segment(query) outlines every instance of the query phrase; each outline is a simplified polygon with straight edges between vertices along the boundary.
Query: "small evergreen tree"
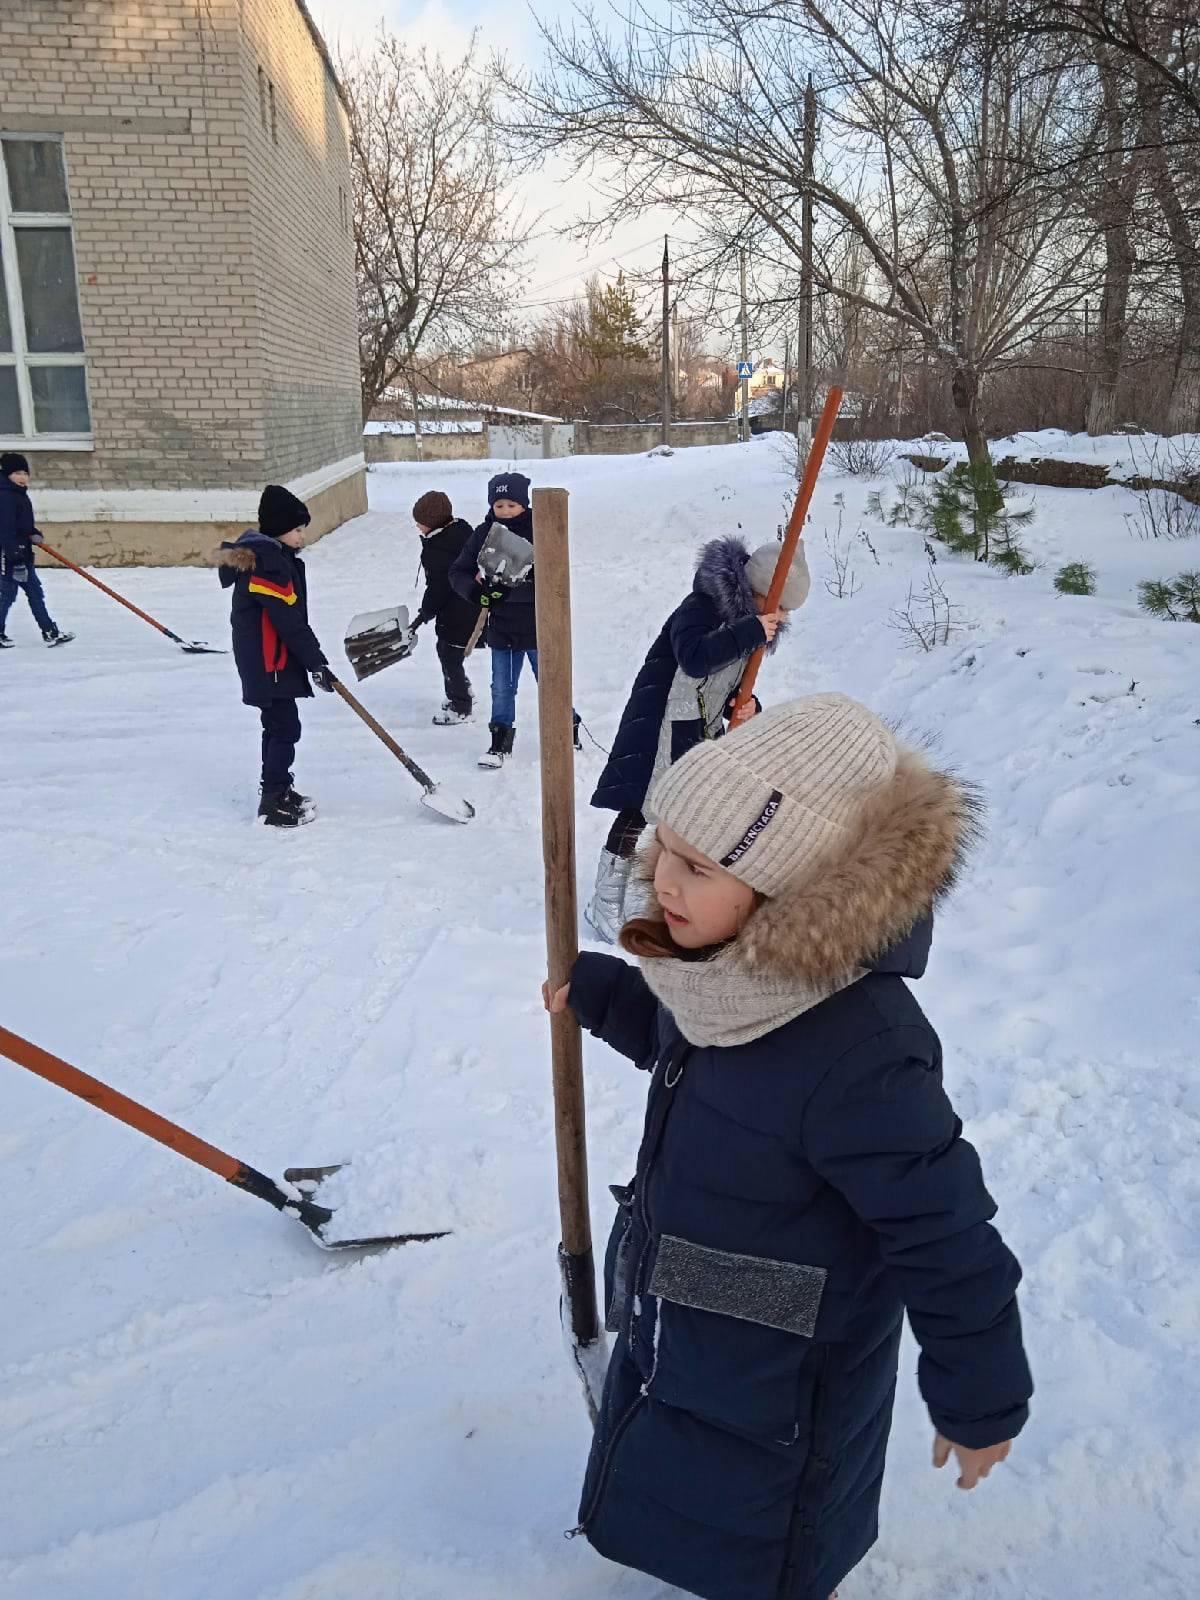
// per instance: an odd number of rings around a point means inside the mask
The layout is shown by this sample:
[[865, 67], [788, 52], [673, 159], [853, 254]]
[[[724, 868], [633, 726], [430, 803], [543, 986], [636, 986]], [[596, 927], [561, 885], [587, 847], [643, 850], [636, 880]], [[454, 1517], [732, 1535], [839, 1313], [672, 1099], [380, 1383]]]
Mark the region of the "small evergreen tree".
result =
[[1148, 580], [1138, 585], [1139, 605], [1150, 615], [1167, 620], [1187, 620], [1200, 624], [1200, 572], [1187, 572], [1171, 580]]
[[990, 463], [960, 463], [935, 483], [925, 502], [925, 523], [931, 535], [953, 551], [997, 566], [1013, 575], [1026, 575], [1034, 569], [1019, 544], [1017, 531], [1033, 522], [1034, 508], [1009, 509]]
[[1093, 596], [1096, 590], [1096, 573], [1093, 567], [1087, 562], [1080, 561], [1069, 563], [1060, 569], [1054, 578], [1054, 586], [1058, 593], [1081, 596]]

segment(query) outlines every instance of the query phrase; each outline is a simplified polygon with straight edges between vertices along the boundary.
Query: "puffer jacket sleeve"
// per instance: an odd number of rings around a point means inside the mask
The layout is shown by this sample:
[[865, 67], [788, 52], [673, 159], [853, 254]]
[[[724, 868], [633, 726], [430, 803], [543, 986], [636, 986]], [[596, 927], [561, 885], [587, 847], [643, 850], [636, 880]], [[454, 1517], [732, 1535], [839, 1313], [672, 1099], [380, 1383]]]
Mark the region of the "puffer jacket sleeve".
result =
[[28, 534], [32, 527], [32, 517], [28, 518], [30, 529], [26, 529], [24, 524], [27, 519], [22, 516], [23, 505], [16, 492], [5, 488], [0, 491], [0, 564], [6, 573], [11, 566], [20, 564]]
[[688, 676], [702, 679], [766, 643], [764, 629], [756, 616], [745, 617], [736, 623], [712, 627], [710, 607], [684, 602], [670, 621], [670, 640], [677, 663]]
[[490, 524], [485, 522], [465, 542], [462, 549], [450, 568], [449, 578], [452, 588], [463, 598], [478, 604], [480, 587], [477, 581], [478, 557], [486, 538]]
[[806, 1158], [875, 1233], [921, 1349], [917, 1379], [935, 1428], [953, 1443], [979, 1449], [1014, 1438], [1027, 1420], [1032, 1383], [1023, 1346], [1016, 1291], [1022, 1273], [1016, 1260], [990, 1222], [997, 1208], [984, 1185], [977, 1152], [962, 1136], [962, 1127], [941, 1085], [939, 1048], [933, 1032], [914, 1027], [888, 1030], [837, 1060], [806, 1106], [802, 1135]]
[[572, 973], [568, 1003], [584, 1028], [639, 1066], [645, 1065], [653, 1055], [658, 1005], [640, 972], [617, 957], [586, 953], [578, 958]]
[[289, 565], [284, 558], [264, 557], [260, 553], [253, 571], [248, 577], [247, 592], [266, 612], [278, 635], [306, 671], [311, 672], [327, 664], [327, 660], [301, 606]]

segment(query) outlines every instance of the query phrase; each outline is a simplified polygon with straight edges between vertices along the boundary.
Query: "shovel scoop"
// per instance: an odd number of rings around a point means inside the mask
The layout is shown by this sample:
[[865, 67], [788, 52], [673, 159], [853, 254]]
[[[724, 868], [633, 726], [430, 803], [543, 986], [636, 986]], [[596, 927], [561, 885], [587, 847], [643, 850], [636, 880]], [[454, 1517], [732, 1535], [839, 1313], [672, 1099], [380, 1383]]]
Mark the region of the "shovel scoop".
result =
[[440, 1232], [376, 1235], [346, 1239], [330, 1238], [326, 1232], [335, 1212], [311, 1199], [320, 1182], [340, 1167], [286, 1169], [283, 1185], [245, 1163], [211, 1145], [176, 1124], [7, 1029], [0, 1026], [0, 1053], [16, 1064], [71, 1093], [247, 1193], [296, 1218], [321, 1248], [329, 1251], [387, 1247], [429, 1241], [445, 1236]]
[[346, 654], [358, 681], [362, 681], [412, 654], [416, 643], [416, 631], [410, 624], [407, 608], [401, 606], [358, 614], [348, 624], [344, 641]]

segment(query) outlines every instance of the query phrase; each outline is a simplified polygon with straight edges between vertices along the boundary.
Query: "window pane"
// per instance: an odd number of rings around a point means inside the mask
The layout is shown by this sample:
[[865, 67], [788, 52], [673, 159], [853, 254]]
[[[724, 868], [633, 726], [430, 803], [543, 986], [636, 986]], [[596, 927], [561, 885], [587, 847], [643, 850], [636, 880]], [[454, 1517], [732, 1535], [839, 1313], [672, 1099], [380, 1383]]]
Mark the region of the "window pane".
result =
[[4, 149], [12, 208], [17, 212], [68, 212], [69, 206], [61, 143], [57, 141], [5, 140]]
[[7, 352], [12, 352], [12, 332], [5, 285], [2, 248], [0, 251], [0, 351]]
[[55, 353], [82, 352], [82, 337], [76, 290], [72, 237], [68, 228], [20, 228], [14, 232], [26, 328], [27, 347], [30, 352]]
[[21, 422], [18, 391], [15, 367], [0, 366], [0, 435], [21, 436], [24, 432]]
[[34, 406], [35, 432], [40, 433], [86, 433], [90, 428], [84, 368], [80, 367], [30, 367], [29, 374]]

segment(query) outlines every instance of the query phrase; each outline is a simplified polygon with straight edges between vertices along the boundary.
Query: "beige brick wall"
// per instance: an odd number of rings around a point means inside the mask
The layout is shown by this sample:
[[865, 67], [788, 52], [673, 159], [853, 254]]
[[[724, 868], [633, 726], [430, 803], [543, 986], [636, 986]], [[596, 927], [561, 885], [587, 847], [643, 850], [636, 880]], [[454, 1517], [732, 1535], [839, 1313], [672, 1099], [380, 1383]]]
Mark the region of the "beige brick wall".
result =
[[[48, 0], [3, 0], [0, 4], [0, 131], [64, 133], [92, 408], [94, 452], [36, 452], [37, 482], [66, 489], [237, 487], [297, 476], [361, 450], [352, 245], [341, 223], [340, 191], [350, 189], [344, 108], [294, 0]], [[277, 142], [260, 126], [258, 64], [275, 84]]]
[[[348, 116], [296, 0], [242, 0], [241, 87], [253, 239], [251, 256], [262, 357], [262, 402], [269, 473], [281, 480], [362, 451]], [[277, 140], [261, 125], [258, 69], [274, 87]]]

